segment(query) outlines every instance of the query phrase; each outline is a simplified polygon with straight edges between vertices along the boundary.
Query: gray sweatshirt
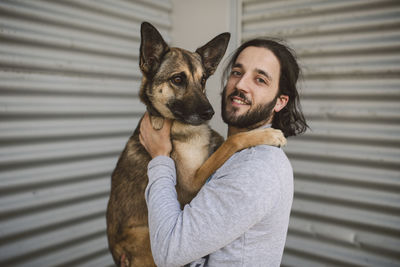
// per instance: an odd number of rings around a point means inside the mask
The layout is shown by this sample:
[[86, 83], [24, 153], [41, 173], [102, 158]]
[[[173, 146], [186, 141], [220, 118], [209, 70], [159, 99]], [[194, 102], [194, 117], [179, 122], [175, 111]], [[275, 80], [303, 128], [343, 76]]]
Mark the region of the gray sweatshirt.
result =
[[279, 148], [264, 145], [260, 145], [237, 152], [219, 169], [214, 173], [195, 198], [181, 210], [178, 202], [175, 188], [176, 180], [176, 174], [174, 162], [171, 158], [162, 156], [154, 158], [148, 165], [148, 173], [149, 181], [145, 195], [148, 207], [150, 236], [152, 253], [157, 266], [182, 266], [188, 264], [192, 266], [252, 266], [279, 266], [281, 261], [288, 228], [289, 218], [293, 197], [293, 173], [291, 165], [284, 152]]

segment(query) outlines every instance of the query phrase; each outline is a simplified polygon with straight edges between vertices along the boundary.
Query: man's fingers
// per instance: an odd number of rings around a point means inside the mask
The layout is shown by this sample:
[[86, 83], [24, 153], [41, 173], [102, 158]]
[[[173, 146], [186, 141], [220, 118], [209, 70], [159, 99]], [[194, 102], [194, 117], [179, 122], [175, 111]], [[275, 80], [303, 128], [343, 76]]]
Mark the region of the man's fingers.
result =
[[170, 119], [166, 119], [165, 118], [164, 123], [162, 130], [169, 133], [171, 128], [172, 122]]
[[140, 132], [145, 132], [146, 130], [149, 126], [150, 125], [151, 127], [151, 124], [149, 116], [147, 112], [146, 112], [143, 117], [142, 121], [141, 122], [140, 128]]

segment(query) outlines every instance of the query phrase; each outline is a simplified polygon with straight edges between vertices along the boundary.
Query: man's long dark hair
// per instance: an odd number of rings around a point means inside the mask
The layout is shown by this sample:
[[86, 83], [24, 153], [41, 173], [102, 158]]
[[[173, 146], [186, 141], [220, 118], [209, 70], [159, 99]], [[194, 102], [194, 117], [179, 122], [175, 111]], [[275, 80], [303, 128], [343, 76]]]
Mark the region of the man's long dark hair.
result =
[[273, 39], [253, 39], [244, 43], [235, 51], [224, 70], [222, 81], [223, 87], [229, 76], [232, 67], [241, 52], [246, 48], [251, 46], [254, 47], [261, 47], [269, 50], [278, 58], [280, 65], [280, 72], [279, 87], [277, 96], [281, 95], [285, 95], [289, 96], [289, 100], [286, 106], [280, 111], [274, 114], [272, 125], [273, 128], [280, 129], [286, 137], [298, 135], [305, 132], [308, 127], [304, 116], [302, 112], [299, 100], [299, 96], [296, 84], [300, 74], [300, 69], [293, 51], [287, 46], [280, 41]]

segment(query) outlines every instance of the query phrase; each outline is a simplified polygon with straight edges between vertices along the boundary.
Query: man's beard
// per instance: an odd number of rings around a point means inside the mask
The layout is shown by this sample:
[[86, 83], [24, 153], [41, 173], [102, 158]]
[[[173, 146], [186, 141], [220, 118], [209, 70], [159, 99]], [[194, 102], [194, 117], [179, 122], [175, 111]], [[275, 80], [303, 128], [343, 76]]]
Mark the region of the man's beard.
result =
[[254, 129], [260, 127], [272, 118], [274, 113], [273, 110], [276, 104], [278, 98], [277, 96], [271, 101], [263, 105], [258, 105], [250, 109], [244, 114], [237, 116], [234, 112], [239, 109], [232, 107], [233, 110], [228, 112], [226, 109], [227, 101], [231, 101], [233, 96], [237, 96], [245, 100], [249, 103], [252, 103], [246, 97], [243, 93], [236, 89], [226, 98], [226, 86], [222, 93], [222, 101], [221, 105], [222, 111], [222, 120], [230, 126], [233, 126], [239, 128]]

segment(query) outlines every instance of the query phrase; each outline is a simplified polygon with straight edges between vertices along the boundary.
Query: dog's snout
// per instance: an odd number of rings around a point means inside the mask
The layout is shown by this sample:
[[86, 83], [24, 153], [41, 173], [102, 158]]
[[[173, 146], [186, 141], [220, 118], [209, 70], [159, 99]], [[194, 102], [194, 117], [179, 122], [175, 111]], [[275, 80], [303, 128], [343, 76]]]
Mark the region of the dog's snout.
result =
[[210, 107], [204, 110], [200, 113], [200, 117], [205, 120], [210, 120], [213, 116], [215, 112], [214, 111], [212, 107]]
[[196, 102], [192, 102], [179, 100], [175, 100], [168, 103], [168, 107], [171, 111], [177, 120], [190, 124], [195, 125], [199, 125], [211, 119], [214, 114], [214, 110], [208, 101], [206, 103], [198, 101]]

